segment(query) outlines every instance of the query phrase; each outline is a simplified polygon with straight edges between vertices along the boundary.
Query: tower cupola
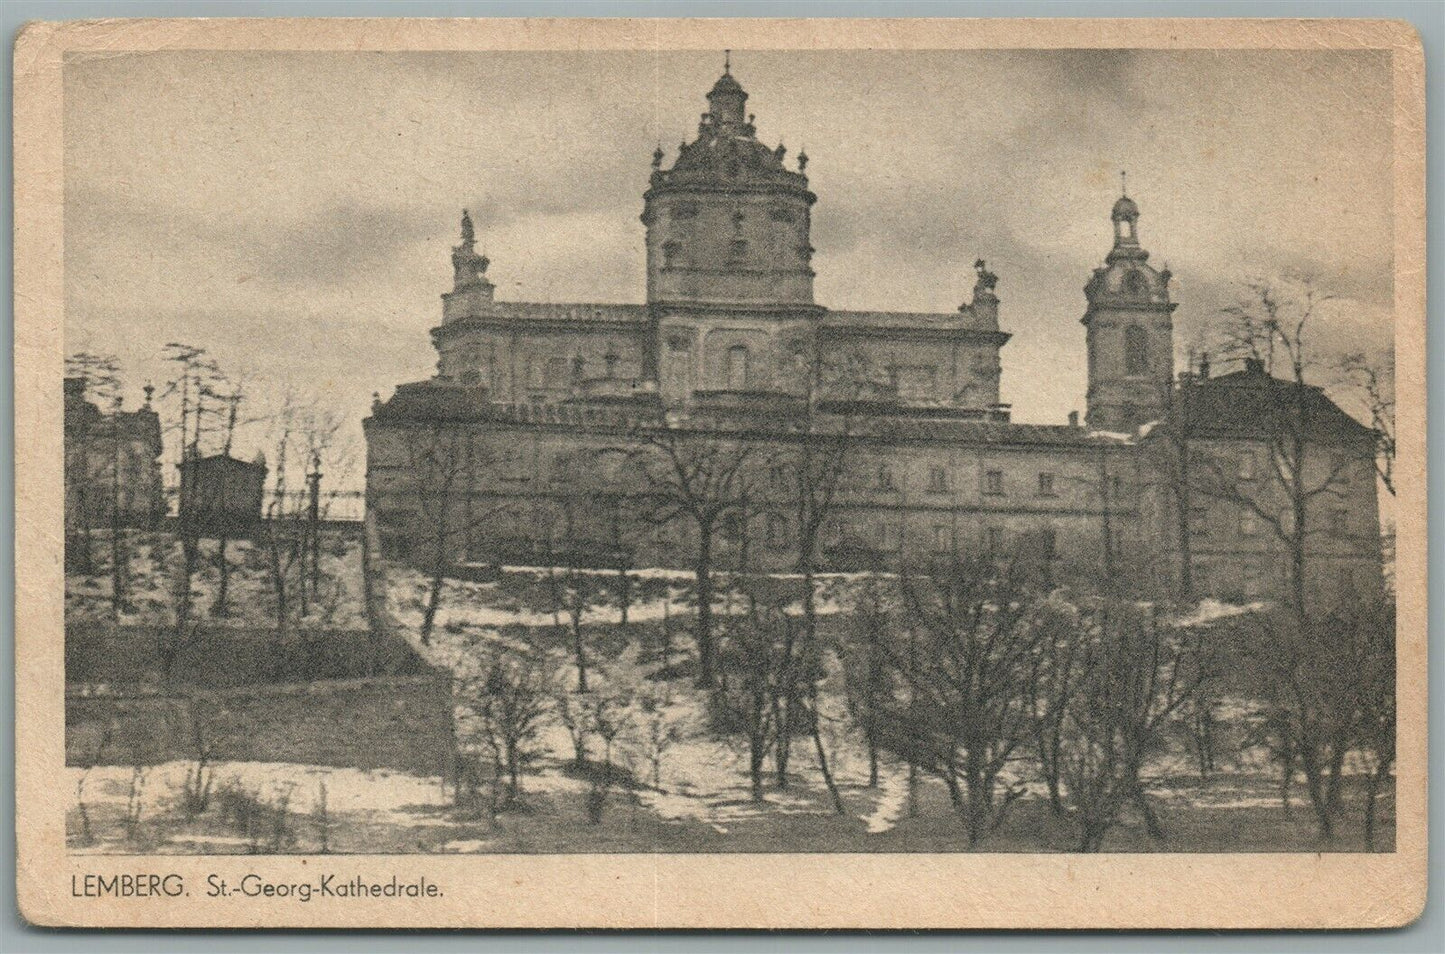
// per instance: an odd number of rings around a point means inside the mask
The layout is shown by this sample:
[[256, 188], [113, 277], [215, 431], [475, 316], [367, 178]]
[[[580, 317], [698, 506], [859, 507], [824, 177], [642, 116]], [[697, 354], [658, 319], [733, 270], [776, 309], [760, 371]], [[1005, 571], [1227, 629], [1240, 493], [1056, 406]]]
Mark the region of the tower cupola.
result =
[[1170, 271], [1155, 269], [1148, 264], [1149, 253], [1140, 245], [1137, 225], [1140, 215], [1139, 205], [1122, 190], [1110, 214], [1115, 239], [1102, 267], [1096, 269], [1084, 290], [1088, 304], [1082, 322], [1087, 329], [1088, 371], [1087, 420], [1093, 429], [1129, 433], [1162, 415], [1173, 372], [1172, 312], [1176, 306], [1169, 298]]
[[748, 95], [730, 72], [730, 51], [726, 52], [724, 72], [707, 95], [710, 109], [707, 115], [712, 123], [722, 126], [740, 126], [744, 124], [745, 108]]

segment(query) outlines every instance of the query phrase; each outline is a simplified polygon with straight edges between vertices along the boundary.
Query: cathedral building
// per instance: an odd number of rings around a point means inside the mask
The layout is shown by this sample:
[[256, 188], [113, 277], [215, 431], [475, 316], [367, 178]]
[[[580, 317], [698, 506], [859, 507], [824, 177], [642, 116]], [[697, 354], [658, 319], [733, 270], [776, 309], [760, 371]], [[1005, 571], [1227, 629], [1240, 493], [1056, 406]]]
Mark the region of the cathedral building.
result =
[[[1114, 245], [1085, 287], [1086, 418], [1053, 425], [1019, 424], [1000, 400], [1001, 352], [1011, 335], [1001, 329], [997, 277], [979, 259], [970, 301], [947, 313], [836, 310], [814, 301], [808, 157], [759, 140], [743, 87], [726, 69], [708, 94], [696, 135], [672, 160], [656, 151], [641, 218], [646, 231], [646, 302], [636, 305], [499, 301], [467, 212], [453, 254], [454, 281], [432, 337], [440, 359], [433, 379], [402, 385], [366, 419], [368, 511], [388, 555], [404, 559], [516, 564], [566, 558], [607, 565], [692, 567], [700, 525], [658, 505], [653, 467], [682, 442], [746, 462], [725, 481], [735, 499], [721, 516], [714, 554], [718, 566], [780, 571], [794, 567], [809, 512], [799, 507], [801, 460], [820, 442], [837, 450], [840, 468], [817, 548], [825, 568], [878, 567], [936, 553], [1003, 554], [1027, 550], [1061, 571], [1125, 576], [1162, 591], [1180, 586], [1179, 560], [1201, 565], [1194, 577], [1222, 596], [1277, 589], [1280, 551], [1263, 532], [1246, 540], [1219, 529], [1193, 547], [1177, 539], [1210, 521], [1210, 508], [1240, 507], [1239, 499], [1190, 497], [1186, 518], [1153, 461], [1176, 443], [1165, 439], [1186, 380], [1193, 395], [1235, 386], [1174, 374], [1170, 272], [1153, 268], [1140, 241], [1138, 204], [1125, 195], [1113, 207]], [[1331, 544], [1330, 558], [1368, 580], [1379, 572], [1377, 528], [1368, 431], [1341, 413], [1330, 423], [1359, 454], [1354, 545]], [[1197, 443], [1228, 452], [1254, 441], [1266, 455], [1268, 437], [1229, 427], [1198, 433]], [[1193, 399], [1195, 431], [1211, 400]], [[1256, 581], [1241, 578], [1241, 566], [1259, 570]]]

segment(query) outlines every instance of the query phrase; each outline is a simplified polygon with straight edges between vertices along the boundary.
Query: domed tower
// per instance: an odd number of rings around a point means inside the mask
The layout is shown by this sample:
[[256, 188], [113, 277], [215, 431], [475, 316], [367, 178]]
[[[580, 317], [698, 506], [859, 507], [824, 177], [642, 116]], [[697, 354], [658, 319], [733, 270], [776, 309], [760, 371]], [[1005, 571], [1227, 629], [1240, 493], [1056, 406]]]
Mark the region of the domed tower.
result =
[[650, 187], [644, 196], [649, 302], [755, 308], [784, 308], [813, 305], [813, 271], [811, 267], [810, 208], [816, 198], [807, 188], [805, 155], [799, 155], [797, 172], [784, 168], [785, 147], [769, 148], [757, 139], [751, 116], [744, 118], [747, 95], [727, 66], [707, 96], [709, 107], [702, 115], [695, 141], [683, 144], [671, 169], [662, 169], [663, 151], [656, 152]]
[[1169, 298], [1170, 271], [1157, 270], [1147, 264], [1149, 253], [1140, 246], [1138, 230], [1139, 207], [1124, 191], [1112, 210], [1114, 244], [1103, 267], [1096, 269], [1084, 290], [1088, 304], [1082, 322], [1086, 328], [1088, 367], [1087, 420], [1091, 429], [1131, 433], [1143, 424], [1158, 419], [1163, 413], [1173, 372], [1172, 313], [1176, 306]]
[[744, 113], [748, 95], [731, 72], [730, 59], [709, 93], [694, 142], [683, 143], [671, 168], [663, 168], [665, 153], [658, 148], [641, 219], [646, 226], [647, 294], [654, 324], [653, 372], [667, 404], [685, 403], [701, 392], [766, 392], [797, 385], [796, 368], [814, 317], [824, 310], [814, 303], [810, 211], [817, 197], [808, 190], [806, 153], [798, 154], [795, 171], [785, 167], [785, 146], [768, 147], [758, 140], [752, 116]]

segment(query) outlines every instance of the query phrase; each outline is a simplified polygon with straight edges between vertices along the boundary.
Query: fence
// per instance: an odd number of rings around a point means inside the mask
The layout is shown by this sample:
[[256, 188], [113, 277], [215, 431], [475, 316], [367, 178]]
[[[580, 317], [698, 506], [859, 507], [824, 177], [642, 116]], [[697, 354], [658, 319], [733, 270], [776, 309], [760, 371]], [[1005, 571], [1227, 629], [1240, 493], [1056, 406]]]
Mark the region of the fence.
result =
[[[365, 513], [365, 492], [357, 490], [347, 491], [324, 491], [320, 494], [319, 505], [320, 518], [323, 523], [350, 523], [362, 521]], [[309, 492], [303, 489], [284, 492], [281, 504], [274, 509], [288, 518], [305, 517], [310, 504]], [[178, 517], [178, 496], [175, 488], [167, 488], [166, 495], [167, 517]], [[268, 490], [263, 499], [263, 513], [270, 509], [276, 500], [276, 494]]]

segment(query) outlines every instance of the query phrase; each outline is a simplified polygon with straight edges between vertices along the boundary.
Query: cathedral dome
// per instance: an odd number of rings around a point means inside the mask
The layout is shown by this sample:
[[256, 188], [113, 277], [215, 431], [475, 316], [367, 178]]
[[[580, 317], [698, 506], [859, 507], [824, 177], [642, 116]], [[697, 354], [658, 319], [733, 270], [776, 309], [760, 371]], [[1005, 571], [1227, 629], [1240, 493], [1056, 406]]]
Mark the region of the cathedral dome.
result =
[[718, 188], [759, 187], [796, 194], [811, 203], [813, 197], [807, 191], [807, 176], [802, 172], [807, 160], [800, 154], [796, 172], [785, 167], [786, 150], [781, 144], [771, 148], [758, 140], [752, 116], [745, 116], [744, 107], [748, 95], [731, 72], [729, 63], [706, 97], [710, 107], [702, 115], [696, 139], [681, 144], [672, 168], [662, 169], [662, 155], [660, 148], [655, 160], [651, 194], [699, 188]]
[[745, 94], [743, 89], [729, 71], [721, 75], [708, 95], [709, 98], [722, 94]]

